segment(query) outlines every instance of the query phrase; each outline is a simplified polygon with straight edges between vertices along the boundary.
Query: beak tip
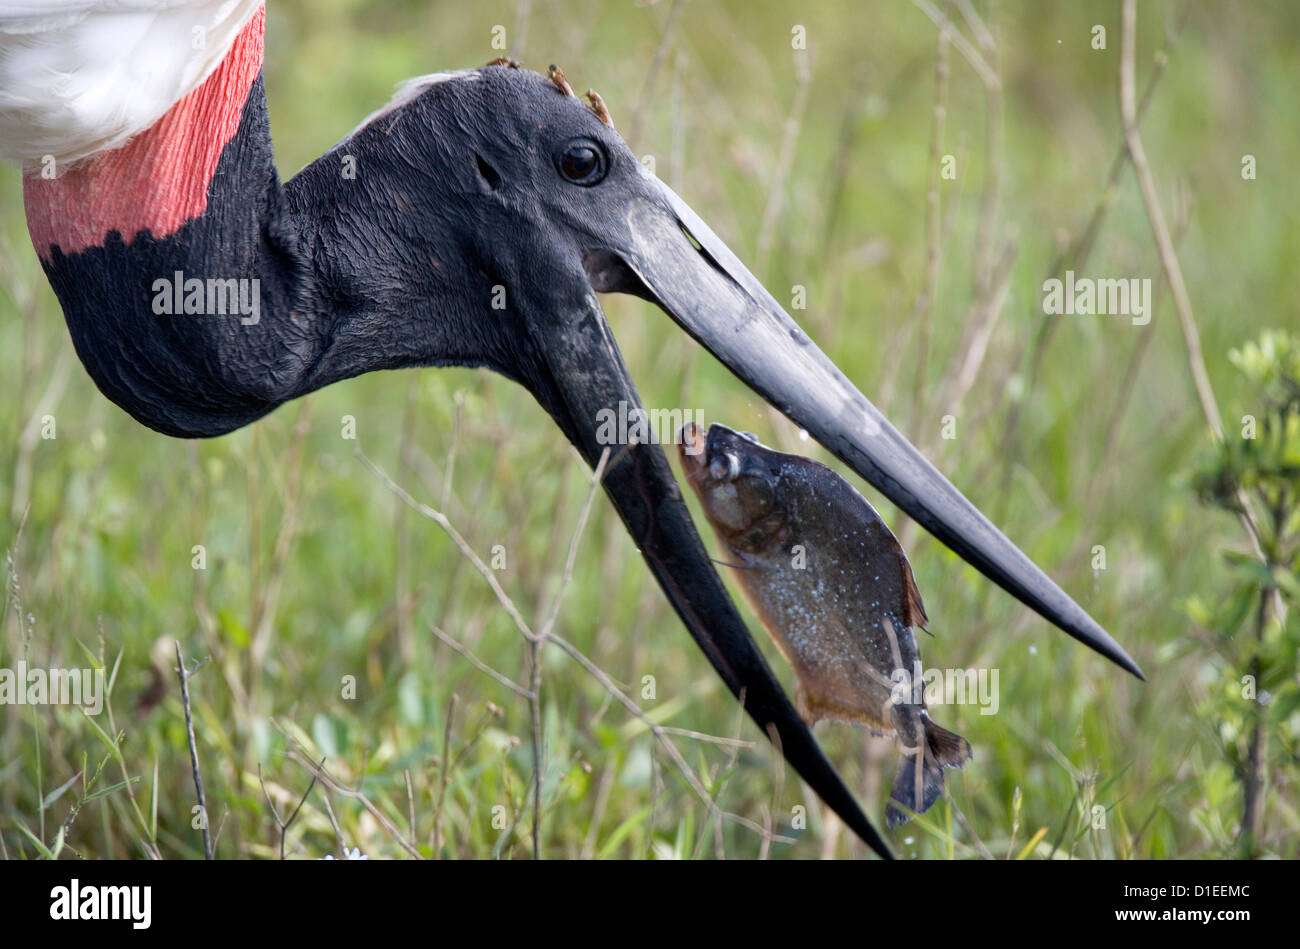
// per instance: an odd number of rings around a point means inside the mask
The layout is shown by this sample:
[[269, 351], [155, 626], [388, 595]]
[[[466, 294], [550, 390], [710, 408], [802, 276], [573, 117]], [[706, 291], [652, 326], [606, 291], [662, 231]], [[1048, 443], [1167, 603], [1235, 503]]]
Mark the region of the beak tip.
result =
[[1081, 628], [1077, 625], [1049, 618], [1050, 621], [1082, 643], [1142, 681], [1146, 682], [1146, 676], [1142, 669], [1112, 637], [1089, 617], [1087, 623]]

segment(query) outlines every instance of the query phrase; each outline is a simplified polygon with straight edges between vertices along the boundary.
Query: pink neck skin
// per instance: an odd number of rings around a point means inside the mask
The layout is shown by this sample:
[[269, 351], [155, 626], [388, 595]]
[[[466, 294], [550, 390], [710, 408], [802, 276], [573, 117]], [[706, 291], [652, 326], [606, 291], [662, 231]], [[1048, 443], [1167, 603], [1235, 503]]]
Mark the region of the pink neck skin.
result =
[[30, 236], [37, 253], [47, 261], [55, 244], [67, 255], [103, 244], [109, 232], [117, 231], [128, 244], [142, 231], [150, 231], [156, 240], [168, 236], [206, 210], [208, 188], [222, 150], [238, 131], [243, 105], [262, 67], [265, 9], [263, 5], [243, 28], [223, 62], [201, 85], [171, 107], [155, 124], [118, 149], [97, 154], [74, 164], [57, 178], [43, 179], [39, 165], [24, 170], [24, 200]]

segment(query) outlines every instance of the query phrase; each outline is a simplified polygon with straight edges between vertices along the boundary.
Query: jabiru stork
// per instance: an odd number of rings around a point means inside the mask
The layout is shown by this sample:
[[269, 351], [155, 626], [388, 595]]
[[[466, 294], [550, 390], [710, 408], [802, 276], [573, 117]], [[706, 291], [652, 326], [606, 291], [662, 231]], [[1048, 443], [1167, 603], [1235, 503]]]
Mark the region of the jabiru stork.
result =
[[[509, 61], [414, 79], [321, 158], [284, 183], [275, 169], [262, 76], [264, 8], [260, 0], [52, 0], [42, 5], [0, 3], [0, 150], [23, 165], [25, 207], [31, 238], [85, 368], [104, 395], [146, 426], [176, 438], [217, 437], [257, 420], [288, 400], [371, 370], [454, 365], [493, 369], [527, 388], [590, 466], [603, 453], [596, 427], [602, 410], [641, 404], [596, 294], [631, 293], [657, 305], [737, 376], [983, 574], [1063, 630], [1135, 675], [1143, 674], [1120, 646], [937, 471], [854, 386], [686, 203], [644, 168], [617, 134], [602, 103], [575, 97], [560, 73], [538, 74]], [[891, 853], [793, 708], [756, 646], [707, 555], [660, 446], [634, 444], [611, 456], [602, 485], [678, 616], [724, 681], [804, 780], [879, 855]], [[255, 288], [256, 311], [202, 316], [205, 283]]]

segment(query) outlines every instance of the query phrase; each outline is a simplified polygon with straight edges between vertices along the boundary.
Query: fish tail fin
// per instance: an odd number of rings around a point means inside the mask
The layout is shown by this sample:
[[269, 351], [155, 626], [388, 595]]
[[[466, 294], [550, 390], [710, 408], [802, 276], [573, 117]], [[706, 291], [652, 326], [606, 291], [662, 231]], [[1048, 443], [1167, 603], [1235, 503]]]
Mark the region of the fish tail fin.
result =
[[943, 792], [944, 784], [943, 769], [949, 767], [962, 767], [972, 756], [971, 747], [964, 738], [936, 724], [926, 716], [923, 721], [925, 742], [924, 755], [918, 755], [918, 749], [902, 756], [899, 762], [889, 804], [886, 809], [886, 824], [891, 828], [910, 819], [913, 813], [923, 813], [929, 809]]

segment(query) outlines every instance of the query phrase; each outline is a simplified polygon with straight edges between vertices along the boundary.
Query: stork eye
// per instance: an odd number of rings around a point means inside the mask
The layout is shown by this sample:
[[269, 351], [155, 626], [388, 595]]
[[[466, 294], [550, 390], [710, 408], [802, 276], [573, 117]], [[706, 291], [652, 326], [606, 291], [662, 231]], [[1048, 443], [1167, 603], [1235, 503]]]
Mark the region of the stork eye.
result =
[[603, 154], [595, 144], [587, 141], [576, 141], [568, 144], [559, 155], [557, 164], [562, 175], [569, 181], [579, 185], [588, 186], [598, 183], [605, 176], [606, 164]]

